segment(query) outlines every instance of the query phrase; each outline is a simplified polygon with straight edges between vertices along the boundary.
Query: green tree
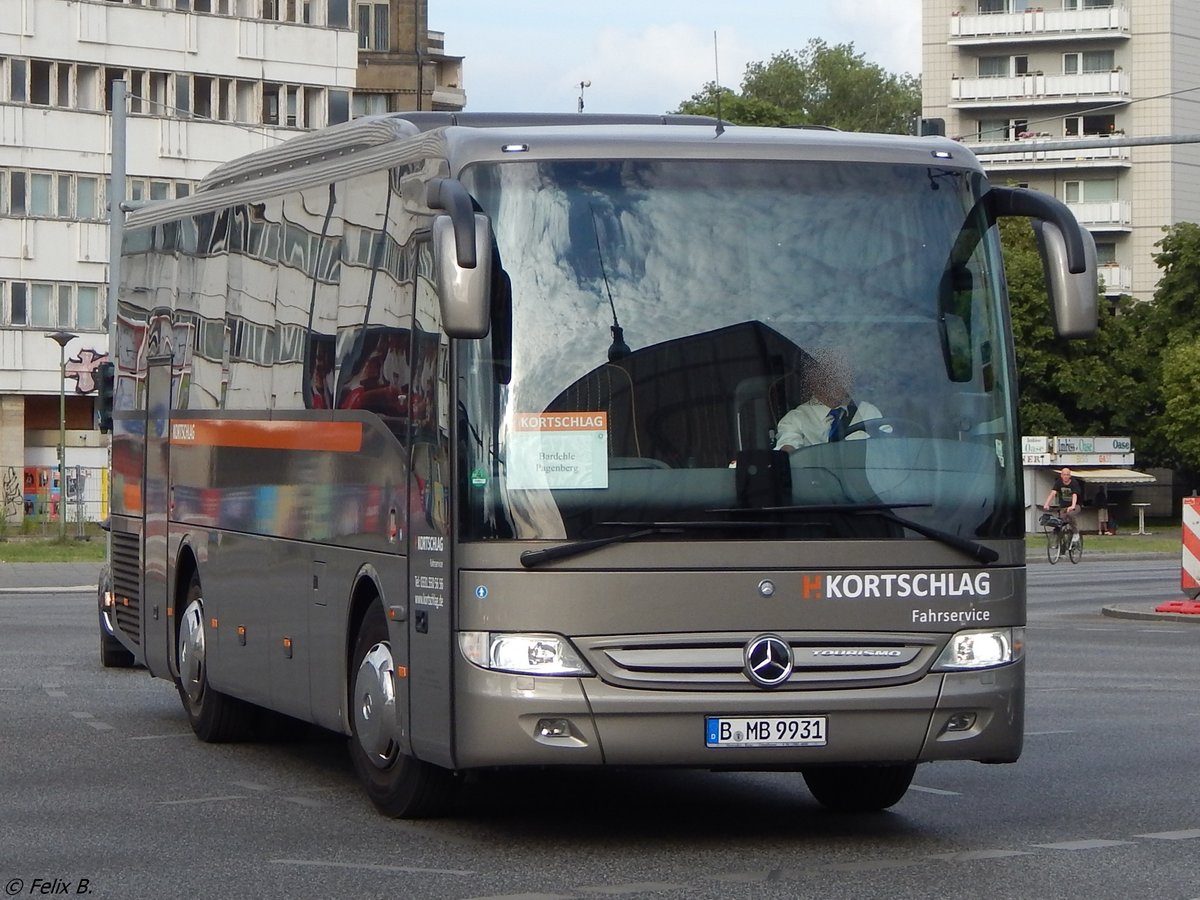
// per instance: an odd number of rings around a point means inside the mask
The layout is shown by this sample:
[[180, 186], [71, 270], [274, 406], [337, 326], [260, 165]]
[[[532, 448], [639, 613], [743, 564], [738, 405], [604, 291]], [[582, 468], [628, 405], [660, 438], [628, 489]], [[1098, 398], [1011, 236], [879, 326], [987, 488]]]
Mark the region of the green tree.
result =
[[[1151, 423], [1149, 439], [1149, 462], [1200, 471], [1200, 442], [1196, 428], [1200, 410], [1200, 381], [1197, 377], [1197, 361], [1200, 356], [1200, 224], [1185, 222], [1171, 226], [1156, 246], [1161, 250], [1153, 257], [1162, 273], [1152, 304], [1145, 304], [1145, 327], [1147, 344], [1157, 363], [1155, 370], [1156, 403], [1145, 410]], [[1147, 457], [1139, 454], [1139, 462]], [[1143, 411], [1130, 411], [1135, 415]]]
[[1093, 434], [1130, 435], [1142, 461], [1151, 464], [1164, 457], [1164, 447], [1155, 412], [1161, 409], [1159, 349], [1156, 330], [1149, 324], [1154, 313], [1151, 305], [1123, 298], [1114, 304], [1101, 299], [1096, 336], [1087, 340], [1063, 340], [1054, 335], [1053, 318], [1033, 229], [1025, 219], [1002, 219], [1000, 229], [1008, 285], [1020, 390], [1019, 411], [1024, 434]]
[[[820, 39], [811, 39], [802, 50], [784, 51], [765, 61], [748, 64], [739, 94], [724, 88], [720, 90], [720, 115], [725, 121], [750, 125], [825, 125], [848, 131], [908, 133], [921, 110], [920, 80], [912, 75], [895, 75], [868, 61], [849, 44], [830, 46]], [[710, 82], [704, 89], [682, 103], [676, 112], [717, 115], [717, 86]]]
[[1163, 440], [1170, 448], [1175, 461], [1193, 472], [1200, 471], [1200, 375], [1200, 341], [1194, 337], [1182, 337], [1171, 344], [1162, 356], [1162, 390], [1163, 410], [1161, 429]]

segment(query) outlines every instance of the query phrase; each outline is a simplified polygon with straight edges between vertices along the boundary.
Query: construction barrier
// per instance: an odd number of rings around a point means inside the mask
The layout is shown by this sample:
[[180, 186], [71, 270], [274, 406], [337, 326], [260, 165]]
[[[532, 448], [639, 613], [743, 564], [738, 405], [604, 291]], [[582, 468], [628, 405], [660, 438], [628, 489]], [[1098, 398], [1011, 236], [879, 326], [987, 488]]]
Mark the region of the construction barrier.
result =
[[1181, 587], [1184, 593], [1195, 601], [1200, 594], [1200, 497], [1184, 497], [1182, 516], [1182, 542]]

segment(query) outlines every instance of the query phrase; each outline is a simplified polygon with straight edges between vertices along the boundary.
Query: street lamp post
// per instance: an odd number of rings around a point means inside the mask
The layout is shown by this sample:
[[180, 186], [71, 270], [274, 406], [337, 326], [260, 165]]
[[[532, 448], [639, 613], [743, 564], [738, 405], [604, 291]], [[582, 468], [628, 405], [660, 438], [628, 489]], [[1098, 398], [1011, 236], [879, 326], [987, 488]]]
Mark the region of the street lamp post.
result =
[[59, 505], [58, 511], [59, 523], [59, 539], [65, 541], [66, 531], [66, 496], [65, 461], [65, 346], [78, 335], [64, 331], [56, 331], [46, 335], [60, 346], [60, 385], [58, 461]]
[[579, 83], [579, 90], [578, 105], [577, 109], [578, 113], [583, 113], [584, 109], [584, 89], [590, 87], [592, 83], [590, 80], [584, 80]]

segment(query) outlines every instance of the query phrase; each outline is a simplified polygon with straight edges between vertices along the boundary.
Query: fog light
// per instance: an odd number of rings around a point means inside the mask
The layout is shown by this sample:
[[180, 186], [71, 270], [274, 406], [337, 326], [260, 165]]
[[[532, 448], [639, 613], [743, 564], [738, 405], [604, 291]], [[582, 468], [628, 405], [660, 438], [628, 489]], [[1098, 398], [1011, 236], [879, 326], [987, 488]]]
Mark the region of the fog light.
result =
[[558, 718], [547, 718], [538, 720], [536, 727], [536, 732], [539, 737], [548, 738], [562, 738], [571, 736], [571, 730], [569, 720]]
[[974, 712], [953, 713], [948, 719], [945, 728], [945, 732], [958, 732], [970, 730], [975, 724], [977, 716]]

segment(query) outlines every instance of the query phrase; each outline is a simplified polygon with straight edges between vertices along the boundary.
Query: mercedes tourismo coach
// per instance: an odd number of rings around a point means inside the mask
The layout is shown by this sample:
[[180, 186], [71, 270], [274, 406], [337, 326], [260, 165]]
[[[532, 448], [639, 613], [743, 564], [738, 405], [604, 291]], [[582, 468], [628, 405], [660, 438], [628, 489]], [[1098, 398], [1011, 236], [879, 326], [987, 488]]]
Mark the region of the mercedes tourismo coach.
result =
[[[1040, 192], [991, 186], [970, 150], [942, 138], [734, 127], [687, 117], [523, 116], [421, 113], [368, 118], [310, 134], [217, 168], [191, 197], [141, 208], [127, 218], [117, 313], [110, 589], [102, 590], [103, 640], [176, 685], [197, 736], [209, 742], [243, 737], [266, 708], [343, 733], [372, 802], [392, 816], [436, 813], [463, 772], [493, 767], [626, 765], [798, 771], [820, 803], [839, 809], [883, 809], [903, 796], [921, 761], [1014, 762], [1022, 750], [1026, 593], [1014, 358], [996, 220], [1009, 215], [1035, 220], [1060, 335], [1087, 335], [1096, 323], [1095, 248], [1064, 205]], [[787, 444], [781, 422], [792, 409], [812, 415], [821, 372], [833, 367], [853, 408], [843, 433]]]

